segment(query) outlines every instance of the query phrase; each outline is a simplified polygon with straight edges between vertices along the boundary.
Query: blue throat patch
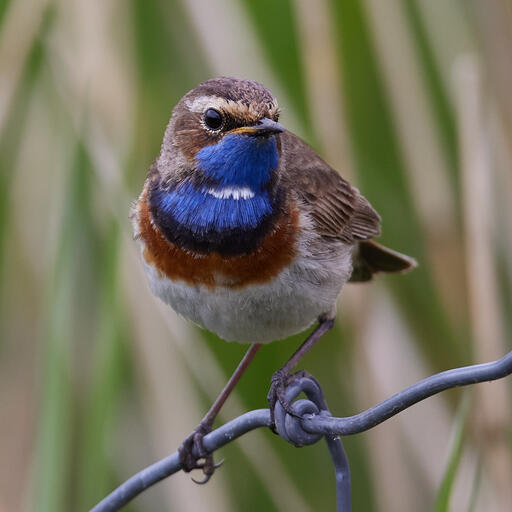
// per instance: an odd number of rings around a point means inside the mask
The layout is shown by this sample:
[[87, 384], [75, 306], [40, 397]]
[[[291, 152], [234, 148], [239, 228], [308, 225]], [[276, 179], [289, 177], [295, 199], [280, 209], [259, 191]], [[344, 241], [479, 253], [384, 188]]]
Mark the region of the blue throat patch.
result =
[[251, 198], [243, 199], [225, 198], [221, 199], [213, 196], [204, 189], [197, 189], [191, 184], [185, 184], [169, 192], [161, 193], [158, 201], [164, 214], [171, 215], [176, 223], [201, 236], [213, 231], [220, 233], [227, 230], [239, 229], [244, 230], [253, 229], [257, 227], [262, 218], [272, 213], [272, 209], [267, 191], [263, 191]]
[[[177, 222], [200, 235], [210, 231], [222, 232], [226, 230], [255, 228], [262, 218], [272, 213], [271, 199], [266, 189], [272, 173], [278, 166], [278, 155], [275, 137], [255, 137], [235, 134], [226, 136], [218, 144], [204, 147], [196, 155], [198, 166], [212, 185], [200, 189], [190, 183], [183, 184], [170, 191], [164, 193], [160, 198], [160, 206], [167, 214], [171, 214]], [[220, 193], [227, 189], [246, 189], [252, 197], [216, 197], [211, 191]]]
[[204, 147], [197, 153], [196, 158], [200, 168], [207, 177], [211, 178], [220, 186], [235, 186], [248, 187], [258, 194], [269, 181], [271, 172], [277, 168], [279, 158], [275, 136], [267, 137], [258, 137], [234, 134], [226, 136], [217, 144]]
[[277, 169], [279, 157], [275, 137], [257, 137], [233, 134], [225, 137], [216, 145], [206, 146], [197, 153], [196, 158], [199, 170], [207, 177], [204, 184], [194, 184], [190, 180], [177, 185], [169, 190], [164, 190], [157, 186], [152, 191], [150, 201], [154, 219], [168, 240], [183, 248], [204, 252], [216, 251], [226, 255], [234, 255], [246, 253], [254, 249], [271, 226], [275, 207], [279, 201], [277, 195], [271, 194], [269, 184], [272, 172]]

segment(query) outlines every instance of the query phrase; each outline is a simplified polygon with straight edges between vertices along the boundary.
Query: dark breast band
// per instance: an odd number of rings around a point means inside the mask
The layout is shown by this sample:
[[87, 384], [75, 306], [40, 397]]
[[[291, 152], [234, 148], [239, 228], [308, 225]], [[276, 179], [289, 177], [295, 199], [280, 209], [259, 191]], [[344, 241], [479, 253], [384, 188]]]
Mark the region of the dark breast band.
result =
[[[281, 215], [282, 198], [279, 190], [268, 199], [267, 212], [256, 218], [257, 211], [262, 205], [255, 205], [246, 212], [254, 217], [248, 226], [237, 226], [219, 229], [215, 227], [215, 219], [210, 223], [214, 226], [191, 226], [187, 223], [182, 223], [176, 219], [172, 211], [162, 206], [162, 198], [166, 193], [159, 188], [157, 183], [153, 183], [149, 189], [147, 195], [150, 211], [155, 224], [169, 242], [182, 249], [204, 254], [216, 252], [223, 256], [238, 256], [251, 253], [258, 248], [264, 238], [275, 224], [277, 216]], [[191, 196], [197, 203], [191, 202], [190, 207], [194, 209], [197, 205], [208, 212], [215, 211], [213, 205], [207, 202], [209, 198], [217, 202], [221, 200], [203, 196], [198, 193], [197, 197]], [[230, 215], [229, 205], [225, 205], [229, 208], [218, 211], [217, 215]]]
[[147, 199], [147, 191], [140, 198], [137, 208], [137, 214], [139, 231], [138, 235], [145, 243], [143, 255], [147, 263], [155, 267], [161, 275], [175, 281], [183, 281], [192, 285], [205, 285], [211, 288], [220, 285], [232, 288], [241, 288], [250, 284], [262, 284], [276, 277], [293, 259], [296, 253], [296, 240], [299, 227], [299, 213], [294, 205], [283, 209], [257, 247], [247, 254], [227, 256], [214, 251], [203, 254], [187, 249], [181, 248], [167, 239], [152, 219], [150, 208]]

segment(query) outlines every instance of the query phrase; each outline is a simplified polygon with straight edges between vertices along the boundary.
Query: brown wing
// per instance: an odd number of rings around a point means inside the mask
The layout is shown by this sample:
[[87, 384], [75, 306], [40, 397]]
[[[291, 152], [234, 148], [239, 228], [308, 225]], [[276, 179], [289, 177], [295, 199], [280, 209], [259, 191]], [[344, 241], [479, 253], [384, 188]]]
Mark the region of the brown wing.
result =
[[388, 273], [405, 272], [417, 267], [414, 259], [376, 243], [370, 239], [380, 235], [380, 217], [364, 197], [316, 154], [305, 142], [289, 132], [283, 132], [282, 137], [281, 178], [289, 190], [293, 190], [299, 199], [309, 211], [318, 233], [325, 237], [336, 238], [345, 242], [354, 244], [353, 259], [353, 271], [350, 281], [369, 281], [375, 273], [382, 272]]
[[281, 169], [281, 178], [289, 190], [293, 190], [297, 196], [309, 210], [318, 233], [325, 237], [337, 238], [349, 243], [370, 239], [380, 234], [380, 217], [365, 198], [312, 150], [308, 145], [296, 136], [289, 132], [284, 132], [281, 136], [282, 149], [280, 165]]

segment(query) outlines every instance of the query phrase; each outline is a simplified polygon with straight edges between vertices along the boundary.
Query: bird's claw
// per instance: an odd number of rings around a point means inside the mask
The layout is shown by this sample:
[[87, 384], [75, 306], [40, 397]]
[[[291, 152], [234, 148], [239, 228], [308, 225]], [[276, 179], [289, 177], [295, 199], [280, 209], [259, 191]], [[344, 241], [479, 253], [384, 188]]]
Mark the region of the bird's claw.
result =
[[270, 427], [273, 432], [277, 434], [275, 422], [275, 406], [278, 401], [286, 413], [295, 417], [300, 417], [292, 410], [292, 403], [286, 399], [286, 389], [292, 382], [305, 377], [316, 380], [313, 376], [304, 370], [300, 370], [292, 374], [291, 374], [282, 368], [272, 374], [270, 389], [267, 396], [270, 409], [270, 418], [271, 422]]
[[[202, 442], [205, 435], [211, 431], [211, 426], [200, 424], [183, 442], [178, 451], [181, 467], [185, 472], [189, 472], [195, 469], [200, 469], [205, 476], [203, 480], [191, 479], [198, 484], [206, 484], [214, 473], [216, 469], [222, 465], [223, 460], [216, 464], [213, 458], [213, 454], [206, 451]], [[197, 457], [193, 454], [197, 452]]]
[[197, 480], [191, 476], [193, 482], [199, 485], [203, 485], [207, 483], [217, 468], [218, 468], [224, 463], [224, 459], [217, 463], [214, 463], [212, 455], [209, 455], [204, 458], [204, 462], [198, 463], [196, 470], [197, 469], [202, 469], [205, 476], [203, 480]]
[[277, 434], [275, 422], [275, 406], [278, 401], [287, 413], [292, 414], [291, 405], [286, 399], [286, 389], [291, 375], [285, 370], [281, 368], [274, 373], [271, 378], [270, 388], [267, 395], [270, 411], [270, 418], [271, 422], [270, 427], [273, 432]]

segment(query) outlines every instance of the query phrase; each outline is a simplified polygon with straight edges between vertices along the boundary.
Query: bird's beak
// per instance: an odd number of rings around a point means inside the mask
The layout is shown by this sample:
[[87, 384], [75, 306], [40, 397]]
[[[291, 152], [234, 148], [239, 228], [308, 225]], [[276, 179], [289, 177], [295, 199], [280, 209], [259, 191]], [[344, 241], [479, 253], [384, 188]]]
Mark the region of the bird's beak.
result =
[[260, 120], [259, 119], [258, 123], [252, 126], [246, 126], [235, 129], [230, 133], [237, 133], [254, 136], [263, 136], [281, 133], [286, 129], [279, 123], [268, 118], [264, 118]]

